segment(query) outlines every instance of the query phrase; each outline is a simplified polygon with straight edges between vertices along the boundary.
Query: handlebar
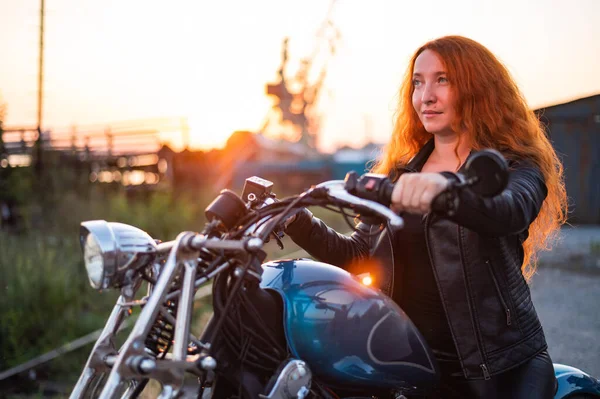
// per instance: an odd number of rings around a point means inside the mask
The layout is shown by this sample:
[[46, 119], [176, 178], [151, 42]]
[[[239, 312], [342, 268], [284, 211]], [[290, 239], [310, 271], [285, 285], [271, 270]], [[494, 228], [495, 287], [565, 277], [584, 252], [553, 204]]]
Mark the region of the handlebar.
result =
[[367, 211], [385, 219], [389, 221], [389, 224], [392, 229], [401, 229], [404, 224], [403, 219], [388, 207], [376, 199], [383, 198], [391, 198], [391, 191], [384, 191], [389, 189], [390, 184], [393, 191], [393, 185], [390, 181], [388, 185], [383, 181], [380, 186], [385, 188], [381, 195], [378, 192], [375, 197], [371, 196], [360, 197], [358, 194], [347, 189], [347, 181], [337, 180], [319, 184], [315, 188], [326, 188], [329, 196], [334, 198], [347, 204], [359, 211]]
[[[355, 172], [349, 172], [344, 181], [344, 187], [347, 192], [353, 195], [367, 200], [374, 201], [387, 207], [391, 206], [391, 198], [394, 188], [394, 184], [386, 175], [371, 173], [366, 173], [359, 177]], [[438, 212], [443, 212], [451, 210], [456, 207], [455, 201], [456, 199], [452, 192], [456, 185], [451, 184], [448, 188], [433, 199], [431, 205], [432, 210]]]
[[[245, 191], [248, 202], [226, 189], [206, 208], [207, 217], [215, 227], [222, 225], [228, 230], [236, 229], [232, 236], [239, 237], [249, 230], [266, 240], [271, 233], [297, 210], [306, 206], [319, 205], [326, 206], [331, 204], [345, 206], [354, 210], [366, 218], [374, 218], [376, 222], [387, 221], [390, 228], [399, 229], [403, 227], [403, 218], [389, 208], [395, 184], [385, 175], [370, 173], [360, 176], [355, 172], [349, 172], [344, 180], [335, 180], [322, 183], [297, 196], [288, 198], [281, 202], [275, 202], [274, 196], [271, 192], [272, 183], [263, 179], [250, 178], [245, 181], [253, 184]], [[451, 215], [457, 209], [458, 197], [457, 192], [467, 187], [481, 197], [493, 197], [503, 191], [507, 184], [508, 178], [507, 162], [499, 152], [494, 150], [481, 150], [470, 156], [465, 165], [464, 175], [459, 175], [458, 180], [452, 180], [447, 189], [434, 198], [430, 206], [433, 211]]]
[[[403, 228], [404, 224], [404, 219], [389, 207], [394, 186], [390, 179], [383, 175], [368, 173], [359, 177], [355, 172], [349, 172], [344, 180], [335, 180], [323, 182], [315, 186], [298, 197], [294, 205], [290, 205], [283, 218], [290, 217], [292, 208], [306, 206], [307, 202], [298, 200], [302, 197], [306, 199], [327, 197], [335, 200], [339, 204], [351, 208], [363, 216], [381, 222], [385, 220], [391, 229], [396, 230]], [[254, 232], [265, 239], [271, 234], [282, 219], [278, 218], [263, 217], [255, 223], [246, 227], [246, 231], [256, 228]], [[433, 211], [446, 211], [451, 208], [457, 198], [451, 192], [445, 191], [433, 199], [432, 206]], [[271, 207], [267, 205], [258, 207], [258, 209], [266, 209]], [[269, 219], [269, 223], [262, 223]]]

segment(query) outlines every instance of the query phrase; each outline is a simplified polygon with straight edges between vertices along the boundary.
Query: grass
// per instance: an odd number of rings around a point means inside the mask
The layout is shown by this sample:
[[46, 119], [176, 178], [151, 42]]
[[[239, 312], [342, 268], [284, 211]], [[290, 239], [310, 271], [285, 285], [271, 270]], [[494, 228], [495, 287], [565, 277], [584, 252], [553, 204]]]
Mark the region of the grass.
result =
[[[27, 361], [92, 331], [103, 323], [105, 309], [109, 309], [114, 303], [116, 296], [114, 292], [97, 293], [89, 286], [78, 249], [72, 240], [61, 240], [41, 235], [32, 234], [25, 237], [16, 237], [3, 234], [0, 238], [0, 251], [3, 255], [0, 264], [1, 283], [0, 308], [0, 341], [0, 369], [4, 370]], [[44, 365], [36, 370], [38, 377], [57, 379], [69, 374], [81, 364], [81, 356], [65, 357], [62, 361]]]

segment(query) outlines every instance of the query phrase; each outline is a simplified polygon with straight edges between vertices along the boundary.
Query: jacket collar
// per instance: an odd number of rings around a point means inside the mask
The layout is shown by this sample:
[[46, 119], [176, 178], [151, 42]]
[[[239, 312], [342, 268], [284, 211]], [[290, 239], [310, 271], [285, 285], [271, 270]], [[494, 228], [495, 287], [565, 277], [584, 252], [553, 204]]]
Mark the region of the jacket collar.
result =
[[[399, 166], [396, 167], [394, 178], [394, 182], [402, 173], [409, 172], [420, 172], [422, 169], [425, 163], [433, 151], [435, 147], [435, 143], [433, 138], [432, 138], [426, 142], [426, 143], [413, 158], [409, 161], [407, 165], [403, 167]], [[457, 172], [462, 173], [465, 171], [464, 169], [468, 159], [475, 153], [471, 150], [465, 161], [461, 166]]]
[[390, 171], [389, 178], [394, 182], [396, 182], [400, 176], [405, 173], [409, 173], [420, 172], [425, 163], [431, 154], [434, 148], [434, 140], [435, 139], [431, 138], [408, 163], [407, 165], [403, 166], [398, 165]]
[[419, 172], [422, 168], [429, 157], [433, 151], [435, 147], [434, 140], [435, 139], [431, 138], [408, 163], [404, 168], [406, 171], [415, 172]]

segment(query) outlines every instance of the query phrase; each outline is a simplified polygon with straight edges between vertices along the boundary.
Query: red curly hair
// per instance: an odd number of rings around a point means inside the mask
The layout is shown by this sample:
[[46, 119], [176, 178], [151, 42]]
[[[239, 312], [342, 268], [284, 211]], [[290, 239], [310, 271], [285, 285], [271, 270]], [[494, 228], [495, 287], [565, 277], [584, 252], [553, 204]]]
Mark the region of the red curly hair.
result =
[[[475, 41], [461, 36], [445, 36], [427, 43], [418, 49], [412, 57], [399, 91], [399, 101], [392, 137], [379, 161], [372, 168], [374, 172], [387, 174], [396, 167], [405, 165], [432, 136], [425, 129], [412, 105], [414, 63], [424, 50], [434, 51], [442, 60], [455, 97], [456, 120], [452, 124], [452, 130], [459, 133], [459, 142], [466, 138], [474, 151], [486, 148], [497, 149], [510, 159], [528, 159], [539, 167], [545, 179], [548, 193], [538, 216], [529, 228], [529, 236], [524, 245], [523, 274], [527, 280], [535, 273], [538, 250], [549, 249], [550, 240], [566, 220], [567, 210], [567, 199], [563, 176], [563, 168], [538, 118], [528, 106], [522, 94], [506, 68], [487, 48]], [[457, 142], [455, 153], [459, 163]]]

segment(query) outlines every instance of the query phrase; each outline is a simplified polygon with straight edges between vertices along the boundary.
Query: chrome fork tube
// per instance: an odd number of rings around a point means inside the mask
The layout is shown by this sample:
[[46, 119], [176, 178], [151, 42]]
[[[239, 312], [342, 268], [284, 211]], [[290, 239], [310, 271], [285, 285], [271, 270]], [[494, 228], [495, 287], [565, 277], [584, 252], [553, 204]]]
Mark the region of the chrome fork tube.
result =
[[173, 348], [174, 361], [182, 361], [186, 359], [187, 351], [189, 340], [189, 334], [191, 314], [193, 305], [195, 287], [196, 267], [196, 262], [192, 260], [187, 260], [183, 262], [184, 266], [184, 279], [179, 302], [178, 307]]
[[[130, 301], [132, 296], [122, 294], [118, 299], [116, 304], [113, 309], [87, 361], [84, 369], [70, 395], [70, 399], [82, 398], [96, 373], [109, 369], [103, 360], [112, 352], [117, 352], [113, 346], [111, 340], [116, 334], [123, 321], [128, 314], [127, 309], [121, 305]], [[125, 289], [121, 292], [127, 292]]]
[[[126, 341], [123, 346], [111, 371], [105, 386], [98, 399], [110, 399], [124, 378], [140, 378], [139, 370], [135, 370], [127, 363], [128, 359], [147, 355], [144, 351], [144, 342], [165, 299], [172, 282], [180, 267], [179, 258], [190, 260], [197, 258], [197, 251], [192, 252], [182, 247], [182, 240], [192, 233], [184, 232], [179, 234], [165, 264], [152, 293], [149, 298]], [[183, 371], [167, 381], [162, 386], [171, 386], [178, 392], [183, 382]]]

